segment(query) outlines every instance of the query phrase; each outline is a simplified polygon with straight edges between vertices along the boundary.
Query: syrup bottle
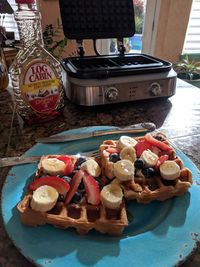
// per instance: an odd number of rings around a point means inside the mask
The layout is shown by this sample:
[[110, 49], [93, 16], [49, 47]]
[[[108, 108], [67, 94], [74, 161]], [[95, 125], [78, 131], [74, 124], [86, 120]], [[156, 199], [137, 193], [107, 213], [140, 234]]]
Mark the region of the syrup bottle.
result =
[[18, 7], [14, 14], [17, 24], [19, 32], [21, 48], [18, 53], [13, 63], [10, 68], [10, 73], [16, 104], [18, 114], [28, 123], [46, 121], [54, 118], [59, 115], [64, 105], [64, 88], [62, 80], [62, 68], [60, 64], [44, 47], [42, 35], [42, 30], [41, 26], [40, 13], [37, 9], [35, 4], [35, 0], [16, 0]]

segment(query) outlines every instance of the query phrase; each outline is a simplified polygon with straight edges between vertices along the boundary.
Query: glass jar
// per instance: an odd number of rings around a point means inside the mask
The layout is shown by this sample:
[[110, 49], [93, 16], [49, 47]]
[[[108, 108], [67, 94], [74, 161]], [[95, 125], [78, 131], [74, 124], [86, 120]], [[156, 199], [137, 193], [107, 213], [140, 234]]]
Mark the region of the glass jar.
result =
[[0, 48], [0, 90], [5, 90], [7, 87], [9, 82], [9, 78], [7, 69], [4, 57], [3, 51], [1, 47]]

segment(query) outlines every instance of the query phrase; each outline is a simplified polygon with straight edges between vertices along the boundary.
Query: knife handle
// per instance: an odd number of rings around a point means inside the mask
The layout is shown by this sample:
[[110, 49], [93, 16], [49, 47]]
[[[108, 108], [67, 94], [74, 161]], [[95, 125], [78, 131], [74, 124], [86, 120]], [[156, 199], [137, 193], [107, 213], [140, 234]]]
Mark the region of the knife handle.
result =
[[40, 160], [41, 156], [32, 156], [22, 157], [18, 156], [20, 157], [10, 157], [0, 158], [0, 167], [5, 167], [17, 165], [23, 164], [36, 162]]

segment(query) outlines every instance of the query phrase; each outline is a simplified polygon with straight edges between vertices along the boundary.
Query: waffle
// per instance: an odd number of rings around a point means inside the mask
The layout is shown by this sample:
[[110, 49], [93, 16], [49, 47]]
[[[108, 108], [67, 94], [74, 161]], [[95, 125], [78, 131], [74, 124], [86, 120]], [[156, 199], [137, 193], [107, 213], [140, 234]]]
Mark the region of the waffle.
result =
[[[36, 211], [31, 208], [30, 203], [32, 196], [32, 192], [28, 191], [21, 201], [18, 203], [17, 208], [19, 212], [20, 216], [21, 223], [27, 226], [35, 227], [39, 225], [50, 224], [56, 227], [65, 229], [68, 228], [75, 228], [79, 234], [85, 234], [94, 229], [101, 233], [106, 233], [112, 235], [121, 235], [124, 229], [128, 224], [127, 215], [124, 200], [119, 208], [115, 210], [111, 210], [104, 207], [101, 203], [97, 206], [93, 205], [87, 203], [86, 196], [78, 203], [70, 203], [66, 205], [63, 201], [57, 201], [56, 205], [50, 211], [46, 212]], [[38, 179], [44, 175], [42, 169], [40, 160], [36, 174], [34, 179]], [[47, 157], [56, 157], [59, 155], [50, 155], [41, 158], [41, 160]], [[76, 163], [76, 157], [72, 157], [72, 161]]]
[[[180, 169], [180, 176], [176, 179], [171, 181], [167, 181], [162, 178], [158, 171], [153, 177], [149, 178], [146, 177], [140, 173], [139, 174], [135, 174], [133, 178], [129, 181], [124, 182], [120, 182], [121, 187], [122, 187], [125, 199], [130, 200], [135, 200], [139, 203], [149, 203], [155, 200], [163, 201], [167, 199], [171, 198], [175, 196], [180, 196], [187, 192], [192, 183], [192, 174], [189, 169], [184, 167], [182, 160], [177, 156], [175, 150], [172, 148], [169, 154], [169, 160], [175, 161], [179, 165]], [[114, 163], [109, 160], [109, 154], [108, 150], [117, 148], [118, 140], [107, 140], [100, 146], [99, 150], [101, 161], [102, 176], [111, 181], [115, 178], [114, 171]], [[153, 136], [160, 140], [164, 143], [171, 146], [166, 137], [163, 133], [155, 133]], [[138, 141], [144, 139], [144, 137], [133, 138]]]

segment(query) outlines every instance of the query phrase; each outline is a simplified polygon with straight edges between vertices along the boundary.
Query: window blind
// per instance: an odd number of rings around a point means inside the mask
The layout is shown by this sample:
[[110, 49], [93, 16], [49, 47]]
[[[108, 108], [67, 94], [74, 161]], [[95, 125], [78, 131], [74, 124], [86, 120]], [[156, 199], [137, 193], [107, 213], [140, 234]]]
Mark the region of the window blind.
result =
[[[13, 14], [2, 14], [5, 15], [3, 20], [2, 23], [5, 28], [6, 28], [6, 32], [14, 32], [15, 38], [15, 40], [19, 40], [18, 30], [17, 29], [17, 25], [15, 21], [14, 16]], [[17, 10], [17, 4], [16, 6], [15, 0], [7, 0], [7, 1], [15, 12], [16, 8]]]
[[184, 44], [183, 53], [200, 53], [200, 0], [193, 0], [190, 16], [190, 17], [186, 34], [186, 36]]

